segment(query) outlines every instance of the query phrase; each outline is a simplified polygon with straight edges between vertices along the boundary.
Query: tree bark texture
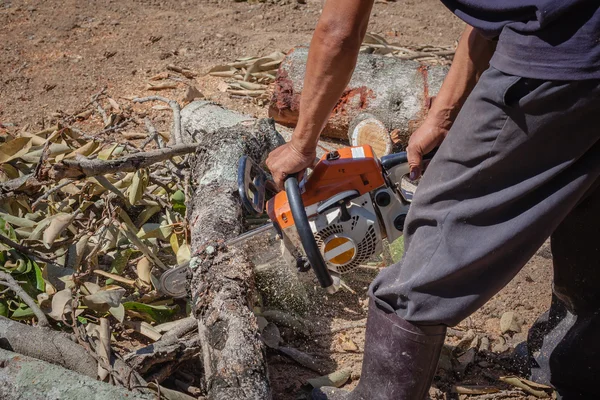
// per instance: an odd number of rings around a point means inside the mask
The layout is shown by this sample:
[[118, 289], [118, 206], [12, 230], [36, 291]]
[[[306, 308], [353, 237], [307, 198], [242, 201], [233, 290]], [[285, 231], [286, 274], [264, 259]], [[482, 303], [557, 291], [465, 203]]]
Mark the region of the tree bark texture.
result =
[[199, 101], [192, 103], [182, 110], [182, 134], [184, 143], [197, 143], [199, 147], [191, 162], [192, 168], [192, 194], [188, 203], [192, 256], [190, 266], [195, 269], [190, 287], [194, 315], [198, 321], [208, 399], [267, 399], [271, 397], [266, 365], [265, 348], [260, 338], [257, 322], [253, 312], [255, 287], [253, 267], [243, 246], [227, 248], [223, 242], [242, 233], [242, 207], [237, 192], [237, 168], [239, 159], [244, 153], [260, 163], [272, 149], [284, 142], [275, 129], [272, 120], [254, 120], [207, 102]]
[[0, 349], [0, 398], [4, 400], [45, 400], [50, 399], [73, 400], [120, 400], [124, 399], [139, 400], [147, 400], [156, 399], [156, 395], [149, 392], [145, 393], [133, 392], [121, 387], [113, 386], [95, 379], [61, 367], [33, 358], [5, 350]]
[[[407, 139], [414, 130], [420, 125], [430, 106], [432, 99], [437, 93], [449, 68], [442, 66], [425, 66], [416, 61], [402, 60], [392, 57], [361, 53], [351, 81], [332, 112], [330, 119], [323, 132], [323, 136], [347, 140], [349, 129], [354, 119], [362, 113], [367, 112], [376, 116], [383, 122], [389, 131], [399, 129], [399, 140]], [[270, 108], [269, 115], [282, 125], [295, 126], [298, 120], [300, 102], [308, 53], [307, 47], [300, 46], [291, 51], [284, 60], [278, 72]]]
[[95, 379], [97, 374], [97, 362], [83, 347], [73, 341], [66, 335], [60, 332], [52, 330], [48, 328], [34, 327], [8, 319], [0, 316], [0, 347], [6, 350], [13, 351], [26, 356], [31, 356], [50, 363], [58, 365], [84, 375]]

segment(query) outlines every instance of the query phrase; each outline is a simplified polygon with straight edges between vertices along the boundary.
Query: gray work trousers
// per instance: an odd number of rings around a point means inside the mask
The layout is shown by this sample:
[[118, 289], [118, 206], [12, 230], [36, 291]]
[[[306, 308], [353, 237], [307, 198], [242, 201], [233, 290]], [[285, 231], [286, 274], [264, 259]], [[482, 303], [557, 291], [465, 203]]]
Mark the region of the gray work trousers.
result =
[[[600, 174], [600, 81], [547, 81], [511, 76], [490, 67], [481, 77], [419, 184], [405, 224], [405, 253], [402, 261], [383, 270], [372, 283], [370, 293], [379, 305], [416, 324], [453, 326], [478, 309], [509, 282], [551, 235], [555, 276], [553, 309], [538, 324], [537, 344], [540, 349], [536, 375], [566, 392], [588, 379], [600, 377], [600, 193], [596, 189]], [[562, 324], [560, 332], [554, 330]]]

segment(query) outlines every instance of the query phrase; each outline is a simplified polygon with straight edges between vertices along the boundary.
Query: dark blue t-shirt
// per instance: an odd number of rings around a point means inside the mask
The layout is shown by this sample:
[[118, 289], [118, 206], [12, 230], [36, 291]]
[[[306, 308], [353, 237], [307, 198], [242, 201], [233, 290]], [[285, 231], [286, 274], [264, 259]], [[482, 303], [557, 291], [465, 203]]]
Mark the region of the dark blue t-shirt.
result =
[[569, 80], [600, 79], [600, 0], [440, 0], [460, 18], [490, 38], [498, 38], [498, 45], [490, 64], [501, 71], [513, 75], [532, 78], [555, 80]]

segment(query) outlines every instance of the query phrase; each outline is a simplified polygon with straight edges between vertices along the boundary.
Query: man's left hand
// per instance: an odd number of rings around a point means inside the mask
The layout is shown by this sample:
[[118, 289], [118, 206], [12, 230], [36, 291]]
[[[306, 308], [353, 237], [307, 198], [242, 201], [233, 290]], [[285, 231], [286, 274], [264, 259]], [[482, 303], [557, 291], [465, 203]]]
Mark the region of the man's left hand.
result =
[[267, 166], [272, 175], [277, 186], [281, 191], [283, 188], [283, 183], [286, 177], [295, 173], [299, 173], [298, 179], [300, 180], [306, 168], [313, 166], [316, 156], [316, 149], [309, 153], [304, 153], [297, 150], [291, 142], [289, 142], [277, 148], [270, 153], [266, 161]]

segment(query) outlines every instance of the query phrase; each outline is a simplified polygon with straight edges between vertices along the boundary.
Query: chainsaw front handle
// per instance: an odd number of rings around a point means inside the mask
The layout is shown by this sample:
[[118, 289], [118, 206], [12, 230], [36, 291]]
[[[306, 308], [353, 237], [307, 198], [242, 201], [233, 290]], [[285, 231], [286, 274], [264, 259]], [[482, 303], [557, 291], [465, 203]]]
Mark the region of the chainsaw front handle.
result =
[[310, 227], [308, 219], [301, 195], [297, 175], [289, 175], [285, 180], [284, 185], [290, 208], [299, 237], [309, 262], [320, 284], [328, 293], [333, 294], [337, 290], [317, 244], [313, 233]]

